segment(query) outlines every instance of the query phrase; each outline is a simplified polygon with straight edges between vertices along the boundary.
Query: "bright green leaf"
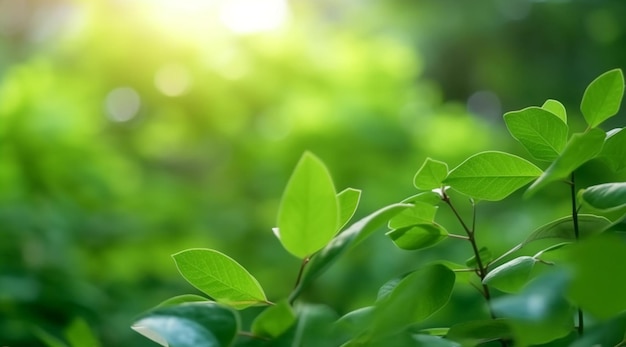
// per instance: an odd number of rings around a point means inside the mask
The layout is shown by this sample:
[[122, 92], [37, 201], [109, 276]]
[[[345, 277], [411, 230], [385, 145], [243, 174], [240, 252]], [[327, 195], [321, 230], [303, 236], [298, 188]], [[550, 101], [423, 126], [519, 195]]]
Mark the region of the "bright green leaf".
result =
[[[486, 247], [481, 247], [479, 250], [479, 256], [481, 260], [482, 264], [488, 264], [493, 258], [492, 252]], [[475, 268], [477, 267], [477, 263], [475, 255], [474, 255], [466, 261], [466, 263], [467, 267], [471, 268]]]
[[511, 293], [516, 293], [525, 285], [528, 280], [533, 267], [536, 261], [533, 257], [527, 256], [521, 256], [503, 264], [490, 271], [483, 280], [483, 283], [504, 292]]
[[142, 317], [133, 325], [132, 329], [162, 346], [177, 347], [215, 347], [230, 346], [239, 330], [239, 319], [235, 312], [227, 307], [211, 302], [206, 303], [189, 303], [180, 305], [157, 308]]
[[621, 182], [619, 183], [607, 183], [589, 187], [585, 189], [582, 195], [584, 201], [593, 207], [599, 209], [604, 209], [602, 210], [617, 208], [626, 205], [626, 182]]
[[432, 191], [428, 191], [426, 192], [422, 192], [402, 200], [402, 203], [418, 203], [416, 202], [426, 203], [430, 205], [436, 205], [442, 201], [440, 196], [439, 194]]
[[571, 137], [562, 153], [548, 168], [528, 189], [526, 194], [531, 195], [552, 182], [564, 179], [570, 175], [575, 170], [583, 164], [597, 156], [602, 149], [605, 138], [605, 133], [601, 129], [595, 128], [580, 134], [575, 134]]
[[417, 224], [424, 224], [433, 222], [437, 211], [438, 207], [431, 204], [418, 201], [413, 202], [413, 207], [405, 210], [395, 216], [389, 221], [388, 226], [391, 229], [402, 228]]
[[294, 300], [302, 291], [305, 288], [343, 254], [349, 249], [355, 246], [369, 236], [378, 228], [386, 223], [395, 215], [408, 208], [413, 206], [409, 204], [393, 204], [380, 209], [353, 224], [340, 234], [335, 237], [325, 248], [314, 256], [308, 264], [300, 282], [291, 294], [290, 300]]
[[373, 325], [367, 332], [368, 336], [386, 335], [398, 332], [408, 325], [422, 321], [443, 307], [448, 301], [454, 286], [455, 278], [454, 272], [445, 266], [438, 264], [432, 264], [413, 272], [402, 279], [389, 295], [376, 302], [373, 317]]
[[448, 174], [448, 167], [446, 163], [428, 158], [427, 158], [421, 167], [416, 174], [414, 178], [414, 185], [417, 189], [424, 190], [429, 190], [442, 187], [441, 184]]
[[444, 183], [449, 185], [454, 189], [473, 198], [484, 200], [496, 201], [504, 198], [541, 175], [542, 171], [531, 163], [519, 157], [507, 153], [490, 151], [479, 153], [469, 158], [451, 171]]
[[626, 245], [621, 237], [613, 235], [601, 235], [601, 236], [582, 241], [569, 248], [568, 263], [574, 270], [573, 282], [569, 292], [571, 299], [585, 311], [600, 319], [606, 319], [626, 310], [626, 266]]
[[454, 325], [450, 328], [446, 336], [446, 338], [454, 341], [461, 342], [463, 346], [477, 346], [492, 341], [504, 339], [510, 339], [512, 335], [511, 329], [507, 320], [503, 319], [490, 319], [488, 320], [468, 321]]
[[191, 294], [184, 294], [186, 295], [181, 295], [170, 298], [160, 303], [157, 307], [161, 307], [174, 306], [185, 303], [198, 302], [203, 302], [212, 301], [202, 296]]
[[286, 300], [282, 300], [274, 305], [267, 308], [254, 319], [251, 329], [256, 336], [276, 337], [282, 334], [294, 324], [296, 320], [295, 315], [290, 305]]
[[565, 107], [558, 101], [553, 99], [549, 99], [540, 107], [552, 113], [558, 117], [565, 123], [567, 124], [567, 115]]
[[94, 333], [87, 323], [83, 319], [79, 318], [75, 318], [69, 325], [65, 330], [65, 336], [71, 347], [99, 347], [100, 344]]
[[282, 196], [278, 214], [278, 228], [280, 232], [280, 240], [285, 249], [297, 257], [304, 258], [313, 254], [326, 245], [338, 231], [339, 225], [339, 205], [336, 192], [330, 174], [322, 161], [307, 151], [297, 164]]
[[266, 304], [267, 300], [262, 288], [256, 279], [244, 268], [238, 263], [229, 257], [217, 251], [209, 249], [190, 249], [172, 255], [180, 272], [185, 279], [195, 287], [219, 302], [227, 304], [239, 309], [245, 308], [253, 305]]
[[434, 223], [428, 224], [417, 224], [392, 230], [386, 233], [399, 248], [406, 250], [416, 250], [430, 247], [438, 243], [447, 238], [448, 233], [444, 228], [439, 225]]
[[519, 111], [508, 112], [504, 115], [504, 119], [511, 135], [522, 144], [533, 157], [539, 160], [551, 161], [557, 158], [564, 148], [566, 144], [568, 135], [568, 126], [556, 115], [542, 108], [536, 107], [529, 107]]
[[595, 128], [605, 120], [615, 115], [619, 110], [624, 92], [624, 77], [621, 69], [614, 69], [602, 74], [589, 84], [584, 93], [581, 104], [581, 110], [585, 119], [591, 128]]
[[351, 188], [347, 188], [338, 194], [337, 197], [339, 209], [339, 226], [338, 230], [341, 230], [348, 223], [355, 213], [358, 206], [361, 195], [361, 190]]
[[624, 155], [624, 148], [626, 148], [626, 128], [618, 128], [607, 132], [607, 136], [601, 152], [598, 157], [602, 160], [614, 171], [618, 172], [626, 169], [626, 155]]

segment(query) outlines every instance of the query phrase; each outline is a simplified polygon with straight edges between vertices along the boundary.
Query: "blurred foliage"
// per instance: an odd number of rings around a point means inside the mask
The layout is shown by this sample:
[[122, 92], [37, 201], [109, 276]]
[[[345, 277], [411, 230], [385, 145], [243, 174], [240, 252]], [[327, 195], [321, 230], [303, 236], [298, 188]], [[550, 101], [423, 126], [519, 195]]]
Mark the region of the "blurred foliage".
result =
[[[481, 150], [494, 149], [526, 154], [504, 134], [503, 112], [530, 104], [541, 105], [546, 97], [560, 99], [573, 119], [580, 118], [577, 102], [590, 79], [611, 68], [626, 68], [626, 28], [622, 22], [626, 9], [624, 1], [566, 1], [493, 0], [481, 2], [437, 1], [290, 1], [287, 21], [276, 30], [241, 34], [219, 22], [237, 1], [217, 0], [201, 6], [197, 1], [154, 0], [0, 0], [0, 345], [35, 347], [34, 326], [61, 337], [63, 329], [79, 316], [94, 327], [103, 345], [152, 345], [127, 328], [135, 315], [167, 297], [192, 291], [178, 275], [170, 255], [187, 247], [208, 247], [222, 250], [240, 261], [267, 287], [269, 297], [287, 294], [293, 286], [299, 263], [282, 249], [271, 233], [281, 192], [298, 157], [306, 150], [314, 151], [330, 167], [338, 190], [351, 186], [364, 191], [357, 217], [413, 194], [412, 176], [426, 156], [454, 163]], [[329, 271], [306, 296], [311, 301], [325, 301], [347, 311], [373, 299], [380, 284], [433, 255], [430, 251], [415, 254], [397, 250], [379, 234]], [[525, 206], [486, 206], [479, 212], [480, 242], [499, 253], [544, 222], [566, 213], [567, 207], [551, 203], [568, 192], [564, 189], [532, 198]], [[465, 307], [475, 293], [462, 290], [441, 314], [465, 319], [478, 310]], [[581, 184], [607, 181], [592, 164], [582, 168]], [[443, 250], [461, 262], [470, 256], [470, 250], [451, 245]]]

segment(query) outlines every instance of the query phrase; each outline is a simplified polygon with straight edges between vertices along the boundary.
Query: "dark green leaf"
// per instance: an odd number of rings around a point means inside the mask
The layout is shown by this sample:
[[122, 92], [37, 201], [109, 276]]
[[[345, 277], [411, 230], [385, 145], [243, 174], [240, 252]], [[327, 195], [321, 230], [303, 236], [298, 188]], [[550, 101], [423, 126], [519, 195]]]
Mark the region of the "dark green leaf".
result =
[[216, 347], [229, 346], [234, 339], [239, 329], [239, 318], [232, 309], [212, 302], [208, 303], [189, 303], [180, 305], [157, 308], [140, 318], [132, 327], [134, 330], [162, 346], [177, 347]]
[[615, 69], [604, 73], [591, 82], [584, 92], [581, 104], [581, 110], [585, 119], [591, 128], [595, 128], [605, 120], [615, 115], [619, 110], [624, 92], [624, 78], [621, 69]]
[[533, 267], [536, 261], [533, 257], [527, 256], [521, 256], [503, 264], [490, 271], [483, 280], [483, 283], [504, 292], [511, 293], [516, 293], [525, 285], [528, 280]]
[[287, 251], [300, 258], [304, 258], [313, 254], [326, 245], [338, 231], [339, 225], [339, 205], [336, 192], [330, 174], [322, 161], [307, 151], [299, 161], [284, 191], [279, 208], [277, 225], [280, 233], [280, 240]]
[[337, 336], [334, 332], [334, 325], [339, 317], [329, 306], [308, 304], [299, 306], [297, 314], [298, 318], [294, 336], [291, 346], [324, 347], [337, 345], [336, 340]]
[[378, 228], [386, 223], [395, 215], [408, 208], [413, 206], [409, 204], [395, 204], [382, 208], [353, 224], [340, 234], [335, 237], [328, 245], [314, 256], [308, 264], [301, 280], [290, 296], [290, 300], [294, 300], [301, 292], [305, 288], [343, 254], [350, 248], [355, 246], [366, 238]]
[[541, 175], [542, 171], [531, 163], [519, 157], [507, 153], [495, 152], [483, 152], [475, 155], [469, 158], [451, 171], [444, 183], [449, 185], [456, 190], [475, 199], [496, 201], [504, 198]]
[[37, 339], [38, 339], [48, 347], [68, 347], [68, 344], [63, 341], [55, 336], [44, 330], [38, 327], [34, 327], [33, 329], [33, 333]]
[[623, 347], [626, 341], [625, 337], [626, 327], [626, 314], [622, 314], [617, 317], [607, 322], [603, 322], [590, 328], [586, 328], [583, 336], [578, 339], [568, 347], [608, 346]]
[[624, 148], [626, 148], [626, 128], [618, 128], [607, 132], [607, 136], [603, 147], [599, 157], [602, 160], [614, 171], [621, 171], [626, 169], [626, 155], [624, 155]]
[[567, 124], [567, 115], [565, 107], [559, 102], [559, 101], [551, 99], [547, 99], [542, 106], [542, 108], [552, 113], [558, 117], [565, 123]]
[[503, 319], [492, 319], [488, 320], [482, 320], [465, 322], [454, 325], [450, 328], [445, 338], [459, 342], [464, 346], [475, 346], [492, 341], [503, 339], [510, 339], [512, 336], [512, 332], [508, 321]]
[[253, 305], [266, 304], [267, 300], [262, 288], [258, 282], [249, 272], [233, 259], [217, 251], [209, 249], [189, 249], [172, 255], [181, 274], [188, 282], [214, 299], [219, 302], [227, 304], [239, 309], [245, 308]]
[[595, 128], [583, 133], [575, 134], [571, 137], [562, 153], [528, 189], [526, 194], [531, 195], [550, 183], [567, 178], [571, 173], [583, 164], [597, 156], [602, 149], [605, 138], [605, 133], [601, 129]]
[[267, 308], [254, 319], [251, 329], [253, 333], [258, 336], [277, 337], [282, 334], [293, 325], [296, 320], [295, 315], [287, 300], [283, 300]]
[[417, 189], [424, 190], [429, 190], [441, 187], [443, 181], [448, 174], [448, 167], [446, 163], [428, 158], [427, 158], [421, 167], [416, 174], [414, 178], [414, 185]]
[[392, 230], [386, 233], [399, 248], [407, 250], [416, 250], [430, 247], [438, 243], [447, 238], [448, 232], [438, 224], [432, 223], [430, 224], [418, 224], [406, 227], [404, 227]]
[[593, 207], [599, 209], [604, 209], [602, 210], [617, 208], [626, 205], [626, 182], [621, 182], [619, 183], [607, 183], [589, 187], [585, 189], [582, 195], [584, 201]]
[[[486, 247], [481, 247], [479, 250], [479, 254], [482, 264], [488, 264], [493, 258], [491, 251]], [[467, 260], [466, 263], [467, 267], [472, 268], [477, 268], [477, 263], [476, 258], [477, 257], [473, 256]]]
[[566, 144], [568, 135], [568, 127], [566, 123], [556, 115], [551, 112], [539, 107], [531, 107], [518, 111], [509, 112], [504, 115], [504, 119], [511, 135], [522, 144], [533, 157], [539, 160], [551, 161], [557, 158], [564, 148]]
[[361, 194], [361, 190], [351, 188], [347, 188], [341, 192], [337, 195], [339, 210], [339, 226], [338, 230], [341, 230], [348, 223], [355, 213], [358, 206]]

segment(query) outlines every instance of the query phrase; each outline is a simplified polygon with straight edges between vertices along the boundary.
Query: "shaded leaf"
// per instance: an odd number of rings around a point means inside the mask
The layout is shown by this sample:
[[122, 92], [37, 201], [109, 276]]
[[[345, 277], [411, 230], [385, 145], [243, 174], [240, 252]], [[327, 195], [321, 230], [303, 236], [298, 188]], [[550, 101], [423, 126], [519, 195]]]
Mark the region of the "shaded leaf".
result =
[[585, 189], [582, 195], [585, 202], [595, 208], [605, 210], [620, 207], [626, 205], [626, 182], [621, 182], [619, 183], [609, 183], [592, 186]]
[[334, 324], [339, 318], [337, 314], [330, 308], [324, 305], [305, 304], [298, 307], [297, 317], [298, 318], [293, 340], [291, 346], [324, 347], [337, 345], [336, 340], [337, 336], [334, 332]]
[[475, 199], [496, 201], [504, 198], [541, 175], [542, 171], [531, 163], [519, 157], [507, 153], [501, 152], [490, 151], [479, 153], [469, 158], [451, 171], [444, 183], [449, 185], [456, 190]]
[[287, 251], [299, 258], [304, 258], [311, 255], [326, 245], [338, 231], [339, 225], [339, 205], [336, 192], [330, 174], [322, 161], [309, 152], [305, 152], [298, 163], [288, 182], [282, 197], [278, 213], [278, 220], [277, 224], [280, 231], [280, 240]]
[[233, 310], [213, 302], [207, 303], [189, 303], [180, 305], [157, 308], [142, 317], [132, 325], [132, 329], [162, 346], [177, 347], [214, 347], [229, 346], [235, 338], [239, 328], [239, 318]]
[[412, 208], [409, 208], [401, 212], [389, 220], [388, 227], [392, 229], [401, 228], [417, 224], [430, 223], [434, 220], [438, 207], [431, 204], [419, 201], [415, 201]]
[[350, 220], [354, 215], [357, 209], [361, 195], [361, 190], [351, 188], [347, 188], [338, 194], [337, 197], [339, 209], [339, 226], [338, 230], [341, 230]]
[[448, 234], [444, 228], [435, 223], [429, 224], [418, 224], [406, 227], [404, 227], [392, 230], [385, 234], [390, 237], [396, 246], [405, 250], [416, 250], [430, 247], [446, 239]]
[[567, 123], [567, 115], [565, 107], [558, 101], [553, 99], [549, 99], [544, 102], [544, 103], [541, 108], [542, 108], [552, 113], [558, 117], [565, 123]]
[[[493, 256], [491, 252], [488, 248], [484, 246], [479, 249], [479, 256], [483, 264], [488, 264], [492, 259], [493, 261]], [[476, 256], [471, 256], [466, 262], [467, 267], [472, 268], [478, 267], [477, 266]]]
[[254, 334], [259, 336], [276, 337], [282, 334], [294, 324], [296, 320], [295, 315], [290, 305], [286, 300], [282, 300], [274, 305], [267, 308], [256, 317], [252, 324], [251, 330]]
[[603, 160], [613, 171], [621, 171], [626, 169], [626, 155], [624, 155], [624, 148], [626, 148], [626, 133], [625, 128], [618, 128], [607, 132], [607, 136], [601, 152], [599, 155], [599, 159]]
[[446, 163], [428, 158], [427, 158], [423, 164], [414, 177], [414, 185], [417, 189], [424, 190], [429, 190], [442, 187], [442, 182], [448, 174], [448, 167]]
[[395, 215], [408, 208], [413, 206], [409, 204], [393, 204], [380, 209], [367, 216], [348, 227], [345, 231], [338, 235], [323, 249], [314, 256], [308, 264], [300, 281], [290, 296], [290, 301], [293, 301], [302, 291], [305, 288], [343, 254], [349, 249], [355, 246], [366, 238], [378, 228], [386, 223]]
[[33, 333], [37, 339], [38, 339], [44, 344], [48, 347], [68, 347], [68, 344], [63, 341], [55, 336], [44, 330], [38, 327], [34, 327], [33, 329]]
[[267, 300], [262, 288], [256, 279], [242, 266], [231, 258], [217, 251], [209, 249], [190, 249], [174, 254], [173, 256], [180, 273], [188, 282], [217, 301], [240, 309], [259, 304], [266, 304]]
[[585, 119], [591, 128], [595, 128], [605, 120], [615, 115], [619, 110], [624, 92], [624, 77], [621, 69], [616, 69], [605, 72], [589, 84], [584, 93], [581, 104], [581, 110]]
[[536, 261], [533, 257], [527, 256], [521, 256], [505, 263], [495, 268], [488, 273], [483, 280], [483, 283], [504, 292], [511, 293], [516, 293], [525, 285], [529, 278], [532, 270]]
[[529, 107], [519, 111], [508, 112], [503, 116], [508, 129], [512, 136], [521, 143], [530, 154], [535, 158], [539, 160], [551, 161], [557, 158], [564, 148], [566, 144], [568, 135], [568, 127], [566, 123], [556, 115], [551, 112], [539, 107]]
[[626, 314], [622, 314], [617, 317], [607, 322], [593, 326], [590, 328], [586, 328], [583, 336], [578, 339], [568, 347], [609, 346], [624, 346], [626, 327]]
[[465, 347], [470, 346], [475, 346], [492, 341], [503, 339], [510, 339], [512, 336], [511, 328], [508, 321], [504, 319], [492, 319], [488, 320], [481, 320], [464, 322], [451, 326], [445, 338], [459, 342]]
[[550, 183], [567, 178], [576, 169], [586, 162], [592, 159], [598, 155], [602, 149], [605, 137], [605, 133], [601, 129], [595, 128], [583, 133], [575, 134], [571, 137], [562, 153], [528, 189], [526, 193], [527, 196], [533, 194]]

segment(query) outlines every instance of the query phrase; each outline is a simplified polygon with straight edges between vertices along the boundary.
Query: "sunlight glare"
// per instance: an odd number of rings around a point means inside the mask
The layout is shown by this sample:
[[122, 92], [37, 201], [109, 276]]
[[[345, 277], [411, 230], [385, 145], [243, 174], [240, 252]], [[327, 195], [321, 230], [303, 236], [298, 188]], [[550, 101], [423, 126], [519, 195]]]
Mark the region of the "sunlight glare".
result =
[[247, 34], [274, 30], [279, 28], [286, 22], [289, 12], [286, 0], [231, 0], [223, 3], [220, 9], [220, 18], [223, 24], [229, 29], [236, 33], [243, 34]]

